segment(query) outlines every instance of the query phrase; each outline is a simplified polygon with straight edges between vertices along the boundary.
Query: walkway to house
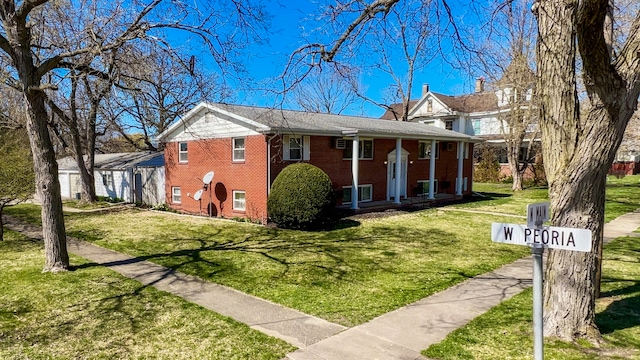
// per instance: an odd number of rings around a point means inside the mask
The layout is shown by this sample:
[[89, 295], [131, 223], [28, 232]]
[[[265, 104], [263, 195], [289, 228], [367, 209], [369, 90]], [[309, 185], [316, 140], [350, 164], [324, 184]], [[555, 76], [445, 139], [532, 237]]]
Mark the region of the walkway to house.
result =
[[[287, 355], [289, 360], [407, 359], [424, 359], [420, 354], [421, 350], [444, 339], [448, 334], [499, 303], [515, 295], [531, 285], [531, 258], [527, 257], [489, 273], [483, 274], [436, 294], [376, 318], [368, 322], [350, 329], [228, 288], [201, 280], [146, 261], [141, 260], [74, 239], [69, 239], [69, 252], [88, 259], [147, 285], [169, 292], [214, 311], [233, 318], [269, 335], [282, 339], [298, 347], [300, 349]], [[622, 216], [605, 225], [605, 240], [609, 241], [619, 236], [638, 235], [633, 233], [640, 225], [640, 210]], [[41, 239], [41, 228], [25, 224], [11, 217], [5, 217], [7, 227], [33, 238]]]

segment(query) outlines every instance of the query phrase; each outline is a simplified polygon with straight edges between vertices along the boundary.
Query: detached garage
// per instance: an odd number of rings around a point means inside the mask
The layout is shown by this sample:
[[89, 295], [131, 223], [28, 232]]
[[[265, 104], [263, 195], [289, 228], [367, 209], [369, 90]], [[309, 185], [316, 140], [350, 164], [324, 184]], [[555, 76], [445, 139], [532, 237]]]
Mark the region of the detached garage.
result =
[[[164, 169], [164, 153], [152, 152], [135, 152], [130, 153], [96, 154], [95, 159], [94, 171], [96, 195], [114, 199], [118, 198], [130, 203], [142, 203], [150, 205], [157, 205], [165, 202]], [[72, 157], [66, 157], [58, 161], [60, 186], [62, 198], [79, 198], [81, 180], [77, 164]]]

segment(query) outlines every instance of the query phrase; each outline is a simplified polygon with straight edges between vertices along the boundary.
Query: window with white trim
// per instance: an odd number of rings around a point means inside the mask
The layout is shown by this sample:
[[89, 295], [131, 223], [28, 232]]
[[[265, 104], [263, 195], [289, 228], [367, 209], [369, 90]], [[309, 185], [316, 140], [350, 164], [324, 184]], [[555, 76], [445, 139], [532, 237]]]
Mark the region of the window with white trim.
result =
[[179, 162], [184, 163], [188, 161], [188, 143], [186, 142], [179, 142], [178, 144]]
[[310, 136], [289, 135], [285, 135], [283, 138], [283, 159], [293, 161], [306, 160], [304, 161], [310, 160]]
[[[418, 180], [417, 183], [418, 183], [418, 187], [421, 187], [422, 189], [422, 194], [424, 195], [428, 195], [429, 193], [429, 180]], [[437, 194], [438, 184], [438, 180], [436, 179], [434, 179], [434, 194]]]
[[233, 207], [232, 205], [233, 210], [241, 211], [245, 211], [246, 209], [246, 195], [245, 191], [234, 190], [232, 193], [233, 197]]
[[[431, 153], [431, 142], [424, 141], [420, 141], [419, 143], [418, 154], [418, 159], [430, 159]], [[439, 157], [439, 147], [437, 142], [436, 145], [436, 149], [435, 158], [438, 159]]]
[[427, 102], [427, 112], [431, 113], [432, 111], [433, 113], [433, 100], [431, 99], [430, 98]]
[[[373, 143], [374, 143], [373, 139], [365, 139], [359, 141], [358, 149], [359, 155], [359, 159], [363, 159], [372, 160], [373, 158]], [[345, 148], [343, 151], [343, 159], [352, 159], [353, 149], [353, 140], [347, 140]]]
[[107, 186], [112, 186], [113, 182], [113, 177], [111, 173], [107, 173], [102, 175], [103, 185], [109, 187]]
[[449, 130], [453, 130], [453, 120], [446, 120], [445, 123], [445, 129]]
[[244, 161], [245, 159], [245, 138], [233, 138], [233, 161]]
[[179, 187], [173, 187], [171, 188], [172, 198], [172, 203], [180, 203], [181, 201], [181, 188]]

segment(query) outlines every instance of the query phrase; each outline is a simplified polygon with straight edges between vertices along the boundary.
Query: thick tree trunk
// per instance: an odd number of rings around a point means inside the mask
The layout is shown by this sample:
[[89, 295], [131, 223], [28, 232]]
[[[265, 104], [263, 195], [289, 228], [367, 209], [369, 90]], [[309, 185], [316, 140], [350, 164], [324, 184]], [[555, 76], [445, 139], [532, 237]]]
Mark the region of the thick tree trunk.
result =
[[[539, 35], [537, 48], [538, 64], [538, 91], [544, 163], [549, 183], [549, 195], [553, 214], [552, 223], [557, 226], [588, 229], [592, 231], [592, 251], [588, 253], [565, 251], [550, 251], [546, 265], [545, 300], [545, 335], [571, 340], [582, 337], [597, 343], [601, 338], [595, 323], [595, 300], [599, 290], [599, 274], [601, 263], [606, 174], [620, 144], [626, 126], [637, 104], [638, 92], [633, 82], [624, 82], [611, 64], [604, 40], [602, 22], [590, 23], [599, 17], [604, 20], [604, 13], [593, 14], [606, 8], [579, 8], [579, 1], [541, 0], [534, 7], [538, 20]], [[579, 117], [575, 77], [576, 33], [583, 62], [583, 72], [588, 95], [585, 104], [588, 108], [588, 116]], [[583, 17], [576, 21], [577, 13]]]
[[[541, 99], [540, 110], [540, 122], [545, 170], [549, 183], [549, 194], [553, 216], [552, 225], [569, 227], [583, 227], [584, 223], [593, 220], [592, 225], [601, 230], [598, 220], [588, 218], [598, 214], [583, 208], [589, 200], [604, 201], [598, 193], [603, 185], [593, 183], [594, 177], [587, 172], [573, 173], [569, 170], [579, 137], [578, 105], [576, 89], [575, 68], [576, 47], [574, 42], [576, 1], [542, 0], [537, 2], [533, 9], [538, 19], [537, 63], [538, 67], [538, 95]], [[595, 271], [595, 258], [592, 254], [551, 250], [548, 254], [545, 272], [544, 301], [544, 335], [570, 340], [580, 337], [599, 338], [599, 333], [595, 323], [595, 299], [593, 291]], [[594, 238], [598, 241], [598, 233]]]
[[[64, 222], [57, 165], [53, 145], [50, 138], [48, 124], [48, 116], [45, 104], [45, 95], [41, 87], [42, 74], [34, 63], [34, 56], [31, 50], [31, 33], [30, 26], [26, 24], [28, 14], [16, 13], [15, 2], [9, 1], [2, 1], [0, 7], [0, 12], [7, 42], [2, 50], [9, 54], [19, 78], [27, 115], [27, 129], [34, 162], [36, 190], [42, 200], [42, 219], [43, 237], [45, 248], [45, 261], [44, 272], [54, 272], [66, 270], [69, 265]], [[27, 2], [22, 2], [22, 11]]]
[[27, 130], [29, 134], [31, 149], [33, 154], [36, 184], [36, 189], [42, 202], [42, 224], [45, 249], [45, 264], [43, 272], [57, 272], [66, 270], [69, 266], [69, 259], [67, 251], [66, 235], [63, 215], [57, 164], [47, 125], [47, 113], [44, 103], [44, 94], [36, 89], [25, 94], [27, 109]]
[[4, 208], [0, 207], [0, 241], [3, 241], [4, 239], [4, 234], [3, 221], [2, 217], [3, 209]]

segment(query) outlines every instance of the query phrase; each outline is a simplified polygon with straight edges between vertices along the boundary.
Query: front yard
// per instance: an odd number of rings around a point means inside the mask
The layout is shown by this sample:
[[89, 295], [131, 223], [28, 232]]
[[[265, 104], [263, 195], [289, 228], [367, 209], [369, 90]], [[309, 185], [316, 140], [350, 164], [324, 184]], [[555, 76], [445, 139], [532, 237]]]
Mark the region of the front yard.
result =
[[[515, 194], [501, 185], [479, 184], [475, 187], [487, 196], [475, 202], [373, 219], [344, 220], [335, 230], [309, 232], [285, 230], [234, 222], [133, 209], [107, 213], [66, 213], [66, 224], [69, 235], [215, 282], [347, 326], [353, 326], [447, 288], [468, 278], [492, 270], [529, 254], [528, 247], [499, 244], [490, 242], [490, 222], [525, 222], [514, 217], [456, 211], [460, 209], [524, 215], [527, 203], [546, 201], [546, 189], [531, 189]], [[60, 275], [38, 274], [42, 264], [41, 245], [20, 239], [4, 242], [0, 271], [4, 273], [0, 287], [0, 350], [13, 343], [4, 354], [22, 354], [30, 345], [45, 341], [68, 350], [63, 357], [76, 358], [87, 337], [67, 345], [55, 343], [61, 338], [50, 329], [69, 323], [69, 329], [75, 332], [82, 316], [89, 316], [90, 324], [107, 324], [107, 331], [91, 329], [98, 337], [99, 352], [111, 348], [108, 338], [117, 333], [115, 342], [141, 344], [136, 357], [146, 357], [146, 344], [139, 336], [162, 342], [154, 333], [151, 319], [168, 310], [168, 331], [184, 326], [178, 319], [199, 319], [192, 330], [214, 327], [213, 337], [230, 337], [229, 343], [219, 350], [205, 338], [200, 348], [215, 353], [263, 342], [265, 347], [255, 346], [255, 355], [237, 355], [246, 358], [278, 358], [288, 351], [287, 345], [173, 297], [138, 284], [73, 256], [75, 271]], [[468, 358], [527, 358], [530, 338], [530, 292], [525, 292], [493, 310], [453, 335], [440, 346], [429, 349], [427, 356], [449, 359]], [[638, 239], [623, 241], [625, 252], [622, 256], [612, 243], [605, 251], [612, 264], [634, 264], [637, 270], [605, 267], [604, 291], [610, 296], [599, 303], [599, 323], [615, 350], [626, 356], [637, 356], [626, 347], [640, 345], [640, 321], [636, 312], [626, 309], [637, 305], [639, 276], [637, 268]], [[606, 216], [608, 220], [640, 207], [639, 176], [610, 182], [607, 193]], [[550, 343], [548, 349], [561, 349], [550, 358], [589, 358], [588, 349], [572, 347], [562, 343]], [[6, 209], [6, 213], [37, 224], [40, 220], [39, 206], [21, 205]], [[176, 334], [176, 339], [188, 344], [193, 333]], [[116, 312], [116, 322], [111, 322], [103, 308]], [[70, 309], [71, 318], [43, 315], [63, 313]], [[105, 357], [121, 355], [107, 352]]]
[[154, 358], [175, 359], [280, 359], [295, 348], [286, 343], [263, 334], [244, 325], [176, 297], [128, 279], [106, 268], [94, 265], [78, 257], [72, 256], [71, 260], [76, 267], [75, 271], [58, 274], [42, 274], [42, 244], [11, 231], [6, 231], [4, 241], [0, 241], [0, 359], [150, 359]]
[[[507, 222], [514, 219], [478, 214], [440, 211], [436, 209], [377, 219], [342, 222], [341, 228], [330, 231], [309, 232], [274, 229], [254, 225], [134, 209], [106, 214], [70, 213], [66, 216], [67, 231], [72, 236], [132, 255], [299, 310], [347, 326], [352, 326], [449, 287], [468, 278], [491, 270], [528, 254], [528, 248], [494, 244], [490, 240], [490, 222], [495, 221]], [[14, 214], [22, 213], [26, 218], [37, 219], [39, 207], [26, 205], [9, 210]]]

